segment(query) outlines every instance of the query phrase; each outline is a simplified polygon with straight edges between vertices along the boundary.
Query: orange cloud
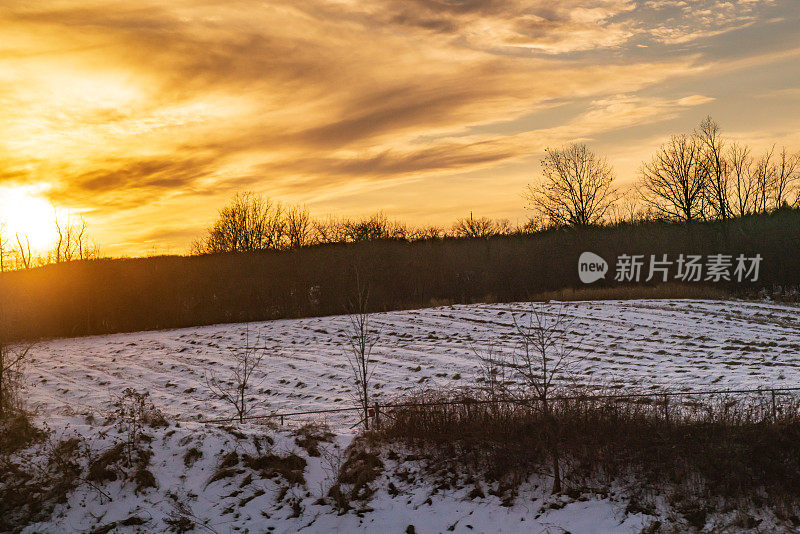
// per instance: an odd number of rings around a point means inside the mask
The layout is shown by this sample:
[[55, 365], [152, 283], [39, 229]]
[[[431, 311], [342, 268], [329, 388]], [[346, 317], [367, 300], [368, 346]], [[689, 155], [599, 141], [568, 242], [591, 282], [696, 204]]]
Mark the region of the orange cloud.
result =
[[[156, 238], [181, 251], [235, 189], [248, 188], [310, 204], [315, 213], [358, 210], [356, 198], [370, 199], [359, 208], [362, 213], [393, 205], [397, 215], [440, 221], [490, 197], [485, 192], [504, 176], [507, 199], [493, 203], [496, 215], [523, 214], [518, 189], [537, 172], [536, 155], [546, 146], [579, 139], [594, 143], [625, 142], [624, 132], [632, 128], [665, 133], [679, 121], [696, 122], [704, 112], [724, 113], [730, 98], [707, 85], [718, 65], [726, 65], [726, 77], [758, 67], [754, 57], [780, 57], [794, 18], [791, 1], [706, 0], [690, 11], [683, 2], [636, 2], [632, 0], [461, 0], [389, 0], [365, 3], [347, 0], [270, 1], [176, 0], [167, 4], [150, 0], [136, 3], [59, 0], [42, 4], [11, 0], [0, 7], [0, 122], [0, 185], [49, 184], [45, 193], [52, 202], [87, 215], [99, 242], [115, 253], [136, 253], [149, 249]], [[460, 191], [451, 208], [442, 211], [428, 192], [466, 176], [472, 188]], [[755, 50], [736, 42], [739, 32], [762, 32], [767, 36]], [[778, 78], [765, 91], [779, 96], [784, 88]], [[774, 120], [787, 121], [787, 115], [776, 113]], [[627, 142], [641, 143], [639, 132]]]

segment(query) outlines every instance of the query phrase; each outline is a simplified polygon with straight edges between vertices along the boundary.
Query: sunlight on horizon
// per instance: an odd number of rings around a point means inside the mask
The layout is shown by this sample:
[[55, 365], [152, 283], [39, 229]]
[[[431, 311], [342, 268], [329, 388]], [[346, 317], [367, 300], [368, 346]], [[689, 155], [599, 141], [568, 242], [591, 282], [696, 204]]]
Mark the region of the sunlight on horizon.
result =
[[4, 233], [12, 248], [17, 246], [16, 238], [18, 234], [23, 243], [26, 235], [29, 240], [31, 249], [37, 253], [45, 252], [53, 246], [57, 237], [54, 221], [57, 212], [53, 205], [40, 195], [44, 188], [39, 186], [0, 187], [0, 224], [5, 224]]
[[527, 185], [540, 179], [544, 150], [580, 141], [608, 159], [625, 189], [638, 181], [640, 167], [671, 134], [690, 132], [707, 115], [717, 120], [726, 138], [750, 144], [756, 157], [773, 146], [800, 149], [800, 80], [797, 0], [696, 0], [689, 9], [681, 3], [640, 0], [537, 0], [424, 2], [313, 0], [179, 0], [175, 2], [102, 3], [79, 0], [40, 2], [5, 0], [0, 6], [0, 220], [8, 219], [7, 237], [16, 246], [15, 233], [30, 234], [32, 248], [50, 249], [55, 238], [53, 204], [66, 214], [91, 214], [88, 233], [99, 245], [122, 255], [141, 255], [156, 246], [185, 252], [224, 203], [238, 191], [252, 190], [285, 204], [305, 204], [314, 216], [368, 216], [378, 211], [413, 225], [448, 225], [472, 212], [477, 216], [525, 222], [530, 214], [521, 196]]

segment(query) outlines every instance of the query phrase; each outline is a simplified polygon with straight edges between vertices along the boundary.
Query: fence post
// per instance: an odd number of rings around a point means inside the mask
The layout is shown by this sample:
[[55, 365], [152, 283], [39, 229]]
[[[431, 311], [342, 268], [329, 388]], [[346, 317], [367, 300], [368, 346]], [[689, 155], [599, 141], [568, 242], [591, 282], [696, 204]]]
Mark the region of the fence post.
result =
[[376, 402], [374, 406], [375, 416], [375, 429], [380, 430], [380, 408], [378, 403]]
[[282, 414], [280, 417], [280, 423], [282, 427], [284, 423], [284, 417]]
[[664, 394], [664, 410], [665, 422], [669, 424], [669, 398], [668, 394]]

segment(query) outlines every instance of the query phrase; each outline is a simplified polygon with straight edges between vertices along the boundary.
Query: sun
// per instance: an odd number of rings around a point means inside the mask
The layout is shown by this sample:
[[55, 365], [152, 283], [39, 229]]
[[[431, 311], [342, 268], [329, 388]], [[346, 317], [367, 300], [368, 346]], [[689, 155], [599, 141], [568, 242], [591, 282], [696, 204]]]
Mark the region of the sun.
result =
[[17, 246], [17, 235], [25, 244], [25, 237], [29, 241], [31, 249], [41, 253], [51, 248], [55, 242], [57, 234], [54, 221], [56, 213], [54, 207], [41, 194], [43, 188], [39, 186], [16, 186], [12, 187], [0, 187], [0, 225], [4, 225], [4, 233], [11, 246]]

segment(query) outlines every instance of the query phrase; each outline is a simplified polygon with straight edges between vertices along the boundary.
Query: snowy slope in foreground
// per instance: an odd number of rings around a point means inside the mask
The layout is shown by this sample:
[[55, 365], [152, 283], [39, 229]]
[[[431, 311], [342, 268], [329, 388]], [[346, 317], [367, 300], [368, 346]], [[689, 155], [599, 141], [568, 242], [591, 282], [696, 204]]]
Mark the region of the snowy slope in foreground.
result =
[[[512, 507], [503, 507], [496, 496], [468, 497], [470, 486], [441, 490], [435, 481], [381, 477], [375, 483], [377, 491], [363, 512], [340, 514], [330, 505], [318, 502], [332, 484], [331, 459], [308, 456], [288, 427], [268, 429], [255, 422], [233, 431], [189, 421], [154, 431], [152, 467], [158, 486], [137, 494], [119, 480], [102, 485], [103, 494], [85, 484], [74, 491], [49, 522], [29, 527], [28, 532], [87, 532], [99, 526], [117, 525], [112, 532], [165, 532], [181, 505], [198, 532], [405, 532], [409, 524], [419, 532], [639, 532], [652, 518], [625, 511], [625, 495], [553, 497], [546, 492], [547, 480], [525, 483]], [[800, 319], [797, 308], [766, 304], [677, 300], [673, 301], [577, 302], [562, 305], [577, 318], [573, 328], [578, 350], [573, 375], [584, 383], [671, 387], [681, 389], [784, 386], [800, 385]], [[232, 324], [164, 331], [57, 340], [37, 344], [29, 371], [28, 400], [57, 432], [81, 434], [96, 452], [114, 444], [114, 430], [86, 420], [84, 414], [95, 413], [100, 421], [113, 394], [129, 386], [149, 391], [154, 401], [173, 421], [231, 415], [230, 410], [207, 391], [204, 378], [210, 370], [225, 376], [230, 368], [230, 350], [244, 343], [245, 325]], [[512, 346], [512, 313], [524, 313], [529, 304], [455, 306], [375, 315], [382, 336], [376, 349], [375, 394], [387, 398], [416, 388], [474, 384], [476, 363], [472, 348]], [[260, 335], [271, 350], [260, 388], [269, 405], [260, 410], [324, 409], [351, 405], [347, 364], [344, 358], [346, 316], [250, 323], [249, 336]], [[279, 478], [248, 480], [246, 469], [211, 482], [227, 453], [255, 454], [254, 437], [275, 439], [271, 450], [281, 456], [295, 452], [307, 461], [303, 484], [287, 484]], [[329, 419], [337, 435], [325, 448], [331, 455], [352, 441], [352, 415]], [[415, 471], [414, 461], [399, 460], [388, 472]], [[203, 453], [194, 463], [184, 461], [192, 447]], [[125, 526], [118, 522], [133, 518], [144, 523]]]

